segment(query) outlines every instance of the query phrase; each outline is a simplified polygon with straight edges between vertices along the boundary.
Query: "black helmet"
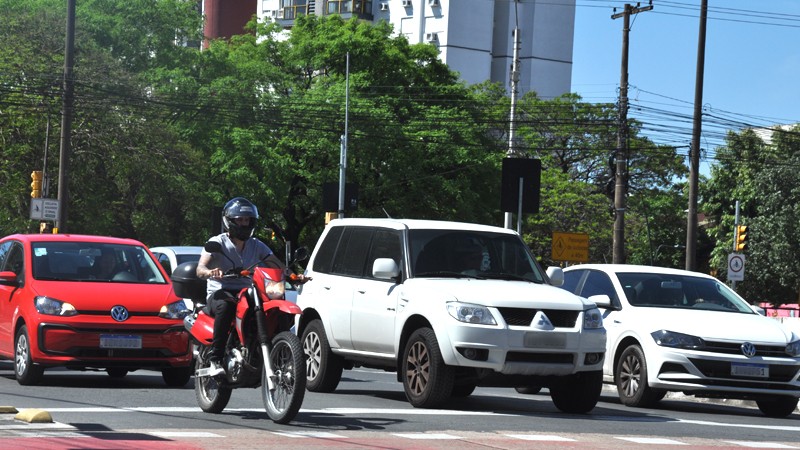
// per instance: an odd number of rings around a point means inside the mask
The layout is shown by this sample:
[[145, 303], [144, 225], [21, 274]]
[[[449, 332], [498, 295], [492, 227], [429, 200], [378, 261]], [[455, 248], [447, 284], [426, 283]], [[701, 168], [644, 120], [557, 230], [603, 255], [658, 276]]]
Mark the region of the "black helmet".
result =
[[[237, 197], [227, 202], [223, 209], [223, 224], [224, 230], [228, 232], [231, 237], [241, 240], [248, 240], [253, 234], [256, 222], [259, 217], [257, 209], [253, 203], [246, 199], [241, 197]], [[239, 218], [250, 218], [249, 225], [239, 225], [233, 220]]]

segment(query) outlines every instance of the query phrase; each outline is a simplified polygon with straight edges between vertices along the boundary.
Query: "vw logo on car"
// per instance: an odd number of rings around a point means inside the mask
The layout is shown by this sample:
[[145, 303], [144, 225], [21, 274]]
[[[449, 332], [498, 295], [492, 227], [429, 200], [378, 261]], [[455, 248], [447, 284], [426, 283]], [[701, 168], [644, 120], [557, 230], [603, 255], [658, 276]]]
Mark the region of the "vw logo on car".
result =
[[115, 305], [111, 310], [111, 315], [113, 319], [119, 322], [123, 322], [129, 318], [129, 312], [125, 307], [120, 305]]
[[744, 342], [741, 346], [741, 350], [743, 355], [749, 358], [755, 357], [756, 353], [756, 349], [755, 345], [749, 342]]

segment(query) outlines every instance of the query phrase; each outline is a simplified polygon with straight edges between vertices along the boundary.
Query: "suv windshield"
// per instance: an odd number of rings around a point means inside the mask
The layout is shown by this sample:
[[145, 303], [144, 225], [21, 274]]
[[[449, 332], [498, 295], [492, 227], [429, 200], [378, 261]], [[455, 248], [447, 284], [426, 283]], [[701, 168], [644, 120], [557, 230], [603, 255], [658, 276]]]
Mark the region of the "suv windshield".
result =
[[520, 280], [543, 283], [545, 276], [525, 245], [518, 236], [499, 233], [484, 232], [469, 230], [462, 231], [431, 229], [413, 229], [408, 232], [413, 277], [469, 277]]

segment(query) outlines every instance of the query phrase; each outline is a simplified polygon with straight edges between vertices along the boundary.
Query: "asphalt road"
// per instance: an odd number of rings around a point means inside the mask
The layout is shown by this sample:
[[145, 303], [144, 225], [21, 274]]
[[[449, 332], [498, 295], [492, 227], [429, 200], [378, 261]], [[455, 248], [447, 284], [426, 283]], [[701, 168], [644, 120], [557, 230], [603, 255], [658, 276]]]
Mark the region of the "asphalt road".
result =
[[296, 419], [289, 425], [272, 424], [264, 411], [259, 389], [237, 390], [222, 414], [205, 414], [196, 405], [192, 380], [184, 389], [168, 388], [157, 372], [139, 371], [115, 380], [105, 374], [59, 370], [47, 371], [42, 386], [18, 386], [9, 362], [0, 362], [0, 406], [12, 406], [18, 411], [44, 411], [53, 419], [53, 423], [30, 423], [14, 419], [15, 414], [0, 414], [0, 448], [46, 448], [139, 449], [158, 448], [205, 449], [287, 447], [294, 449], [351, 448], [483, 449], [552, 448], [672, 448], [676, 445], [688, 448], [800, 448], [800, 412], [784, 419], [765, 418], [750, 402], [701, 401], [679, 395], [669, 395], [656, 409], [628, 408], [620, 404], [610, 385], [594, 411], [584, 415], [563, 414], [555, 408], [546, 392], [535, 395], [521, 395], [510, 389], [479, 388], [469, 398], [454, 400], [438, 411], [411, 408], [393, 374], [369, 370], [346, 371], [342, 382], [334, 394], [308, 393]]

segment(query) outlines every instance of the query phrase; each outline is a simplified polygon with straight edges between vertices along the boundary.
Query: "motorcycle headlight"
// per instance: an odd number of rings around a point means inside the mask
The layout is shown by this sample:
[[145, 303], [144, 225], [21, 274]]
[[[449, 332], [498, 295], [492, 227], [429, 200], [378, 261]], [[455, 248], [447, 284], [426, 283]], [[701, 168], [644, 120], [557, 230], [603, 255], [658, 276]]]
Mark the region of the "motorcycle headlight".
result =
[[447, 305], [447, 311], [452, 317], [461, 322], [473, 324], [490, 325], [498, 325], [488, 308], [478, 305], [468, 304], [456, 302], [449, 302]]
[[182, 319], [186, 316], [191, 312], [183, 300], [180, 300], [175, 302], [162, 306], [159, 313], [159, 317], [169, 319]]
[[599, 309], [595, 307], [584, 311], [584, 329], [598, 329], [603, 327], [602, 313]]
[[77, 310], [69, 303], [61, 301], [45, 296], [38, 296], [34, 298], [35, 307], [38, 312], [42, 314], [58, 316], [73, 316], [78, 314]]
[[796, 357], [800, 357], [800, 339], [791, 342], [786, 346], [785, 351], [789, 356]]
[[674, 348], [697, 350], [702, 349], [705, 344], [702, 338], [690, 335], [664, 330], [661, 330], [650, 333], [657, 345]]

